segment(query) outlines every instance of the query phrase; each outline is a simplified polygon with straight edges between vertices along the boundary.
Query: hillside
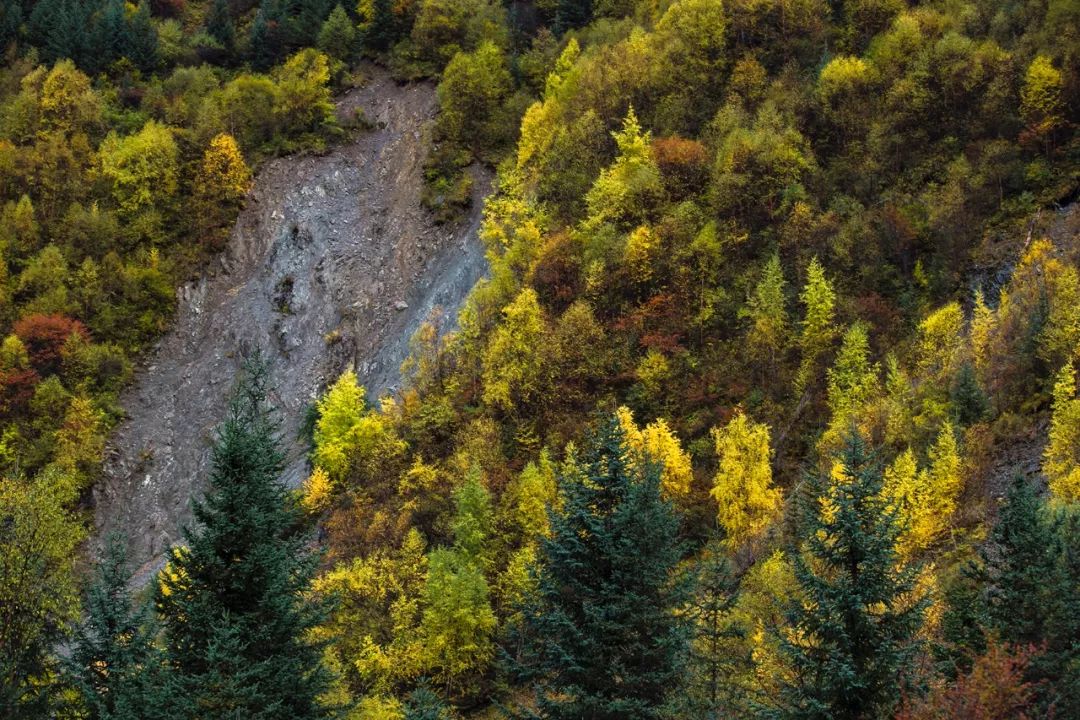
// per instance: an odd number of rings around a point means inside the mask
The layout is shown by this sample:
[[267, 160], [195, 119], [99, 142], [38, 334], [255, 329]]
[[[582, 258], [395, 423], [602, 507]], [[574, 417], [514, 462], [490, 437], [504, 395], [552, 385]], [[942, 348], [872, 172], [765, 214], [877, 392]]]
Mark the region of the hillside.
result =
[[306, 447], [300, 439], [303, 421], [320, 393], [347, 367], [361, 368], [374, 398], [399, 384], [397, 369], [408, 354], [408, 340], [424, 320], [450, 325], [465, 295], [484, 270], [483, 250], [477, 235], [487, 174], [478, 168], [471, 214], [451, 225], [436, 225], [419, 203], [423, 185], [424, 142], [436, 108], [433, 84], [398, 85], [384, 70], [368, 66], [362, 88], [349, 91], [335, 101], [340, 119], [361, 112], [374, 128], [319, 155], [280, 158], [267, 163], [256, 176], [228, 244], [203, 278], [179, 289], [177, 314], [170, 332], [157, 343], [119, 402], [125, 416], [110, 438], [102, 478], [94, 487], [95, 527], [100, 538], [119, 528], [130, 538], [132, 562], [160, 560], [190, 519], [189, 505], [207, 475], [214, 429], [224, 415], [229, 388], [245, 356], [260, 349], [272, 365], [271, 380], [284, 438], [298, 438], [290, 447], [286, 481], [295, 488], [307, 474]]
[[1080, 376], [1080, 8], [1074, 0], [363, 0], [352, 7], [325, 0], [19, 0], [0, 15], [8, 53], [0, 80], [0, 632], [0, 713], [18, 717], [412, 720], [466, 718], [877, 720], [1080, 716]]

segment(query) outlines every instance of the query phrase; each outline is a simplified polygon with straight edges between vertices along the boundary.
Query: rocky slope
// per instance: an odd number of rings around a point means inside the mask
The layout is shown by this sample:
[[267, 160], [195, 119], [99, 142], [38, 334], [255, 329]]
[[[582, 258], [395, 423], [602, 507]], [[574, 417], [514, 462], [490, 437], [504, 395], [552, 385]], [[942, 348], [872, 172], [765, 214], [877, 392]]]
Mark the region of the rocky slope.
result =
[[286, 157], [269, 162], [259, 173], [224, 253], [203, 279], [180, 288], [175, 326], [159, 343], [120, 402], [128, 415], [111, 438], [103, 477], [94, 491], [95, 521], [100, 537], [116, 528], [129, 537], [133, 563], [152, 570], [190, 517], [190, 500], [206, 483], [214, 428], [223, 417], [227, 394], [244, 356], [259, 348], [270, 361], [275, 403], [282, 411], [283, 435], [289, 444], [287, 481], [297, 485], [306, 471], [303, 449], [295, 440], [306, 410], [328, 382], [353, 365], [372, 396], [394, 389], [412, 332], [434, 311], [453, 313], [486, 267], [477, 233], [483, 196], [492, 183], [489, 174], [476, 170], [471, 215], [456, 226], [438, 226], [420, 204], [425, 127], [435, 113], [434, 87], [428, 84], [397, 85], [385, 72], [370, 68], [368, 84], [341, 97], [337, 110], [343, 118], [360, 109], [375, 128], [321, 156]]

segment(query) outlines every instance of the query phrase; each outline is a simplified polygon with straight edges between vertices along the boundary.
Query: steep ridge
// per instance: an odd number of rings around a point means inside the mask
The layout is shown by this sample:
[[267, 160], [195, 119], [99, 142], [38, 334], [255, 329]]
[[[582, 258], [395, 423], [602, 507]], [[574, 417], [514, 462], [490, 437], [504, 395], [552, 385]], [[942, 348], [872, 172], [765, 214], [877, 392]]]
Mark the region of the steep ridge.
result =
[[341, 97], [337, 111], [343, 119], [360, 109], [375, 128], [321, 156], [286, 157], [270, 161], [259, 173], [225, 251], [206, 276], [179, 289], [175, 326], [158, 344], [120, 401], [127, 415], [110, 440], [103, 477], [94, 490], [95, 522], [100, 537], [116, 529], [128, 536], [133, 563], [152, 570], [190, 517], [190, 499], [201, 490], [208, 472], [212, 434], [224, 413], [227, 393], [243, 357], [259, 348], [270, 361], [275, 404], [282, 410], [282, 434], [289, 446], [287, 480], [295, 486], [306, 471], [303, 449], [295, 439], [307, 409], [325, 385], [347, 367], [354, 365], [372, 397], [393, 388], [412, 333], [433, 312], [453, 313], [486, 267], [477, 233], [483, 197], [491, 185], [490, 173], [476, 169], [471, 215], [456, 226], [438, 226], [420, 204], [424, 155], [423, 129], [436, 112], [434, 89], [430, 84], [397, 85], [385, 72], [371, 67], [368, 84]]

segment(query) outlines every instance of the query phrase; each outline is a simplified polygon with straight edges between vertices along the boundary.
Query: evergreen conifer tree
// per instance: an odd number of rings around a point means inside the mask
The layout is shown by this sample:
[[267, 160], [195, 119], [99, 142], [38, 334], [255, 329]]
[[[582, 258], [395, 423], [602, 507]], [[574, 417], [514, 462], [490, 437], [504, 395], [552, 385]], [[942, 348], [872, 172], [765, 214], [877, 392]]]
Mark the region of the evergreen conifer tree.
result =
[[321, 661], [323, 648], [309, 639], [309, 632], [324, 616], [324, 606], [305, 595], [316, 570], [317, 556], [307, 549], [308, 537], [302, 529], [300, 512], [280, 478], [282, 456], [276, 436], [276, 426], [266, 405], [267, 374], [259, 357], [247, 362], [213, 449], [212, 471], [206, 496], [194, 506], [195, 527], [184, 530], [186, 545], [172, 549], [169, 565], [161, 575], [156, 601], [163, 624], [168, 659], [183, 705], [174, 714], [180, 717], [291, 720], [329, 716], [320, 699], [331, 680]]
[[807, 478], [813, 492], [800, 497], [804, 539], [802, 552], [793, 553], [795, 575], [800, 592], [792, 601], [786, 616], [791, 630], [780, 634], [781, 645], [794, 674], [781, 685], [780, 703], [766, 716], [786, 720], [865, 720], [889, 716], [900, 698], [903, 678], [918, 647], [916, 640], [926, 603], [915, 596], [916, 568], [899, 564], [895, 544], [900, 530], [895, 514], [882, 496], [882, 473], [857, 433], [851, 432], [846, 440], [839, 471], [830, 476]]
[[342, 6], [338, 3], [324, 23], [318, 35], [318, 48], [337, 60], [347, 60], [352, 53], [354, 48], [356, 34], [352, 21]]
[[428, 682], [422, 681], [418, 687], [409, 695], [404, 707], [404, 720], [451, 720], [452, 716], [449, 709], [439, 696], [432, 690]]
[[250, 60], [254, 69], [260, 71], [269, 70], [274, 64], [278, 56], [276, 46], [277, 41], [276, 33], [271, 32], [270, 23], [265, 2], [257, 13], [250, 31], [249, 44], [249, 50]]
[[399, 33], [397, 20], [393, 11], [394, 0], [373, 0], [372, 7], [372, 17], [364, 36], [364, 42], [367, 47], [377, 52], [387, 52], [398, 39]]
[[105, 555], [101, 560], [84, 602], [84, 619], [75, 631], [71, 655], [67, 663], [72, 684], [78, 691], [88, 720], [148, 720], [152, 718], [168, 719], [168, 682], [163, 673], [161, 653], [154, 643], [156, 632], [149, 603], [135, 600], [128, 586], [129, 571], [124, 540], [115, 535], [108, 538]]
[[92, 37], [92, 44], [94, 51], [94, 56], [92, 60], [94, 68], [99, 71], [103, 70], [116, 60], [127, 55], [132, 45], [132, 41], [126, 16], [125, 3], [121, 0], [109, 0], [104, 6], [94, 26]]
[[551, 536], [542, 540], [539, 551], [535, 594], [525, 601], [520, 628], [512, 631], [522, 650], [516, 668], [521, 679], [532, 684], [536, 692], [536, 710], [523, 713], [528, 717], [607, 720], [646, 720], [660, 717], [684, 665], [688, 635], [685, 617], [675, 611], [686, 601], [685, 584], [673, 580], [672, 574], [680, 555], [677, 515], [660, 493], [660, 468], [654, 463], [630, 461], [618, 420], [611, 420], [599, 432], [582, 460], [562, 478], [564, 509], [552, 517]]
[[561, 34], [569, 30], [582, 27], [591, 21], [593, 14], [593, 0], [558, 0], [556, 9], [555, 28], [556, 33]]
[[28, 28], [28, 39], [41, 50], [43, 60], [50, 62], [69, 57], [78, 65], [83, 66], [85, 52], [90, 40], [89, 30], [91, 26], [86, 10], [82, 4], [73, 0], [41, 0], [34, 7], [29, 17]]
[[1073, 717], [1080, 711], [1080, 646], [1075, 639], [1080, 636], [1080, 533], [1080, 512], [1073, 504], [1057, 507], [1055, 512], [1048, 512], [1032, 481], [1018, 476], [1010, 487], [990, 537], [982, 552], [987, 614], [990, 626], [1000, 638], [1014, 645], [1037, 647], [1040, 651], [1028, 668], [1028, 680], [1040, 683], [1039, 698], [1041, 711], [1060, 717]]
[[957, 423], [963, 427], [976, 423], [984, 419], [989, 409], [988, 399], [980, 386], [975, 369], [971, 363], [964, 363], [958, 372], [951, 389], [951, 399]]
[[206, 20], [206, 30], [208, 34], [219, 42], [224, 50], [230, 54], [235, 50], [235, 27], [229, 7], [228, 0], [214, 0]]
[[694, 569], [694, 587], [686, 612], [693, 623], [694, 637], [690, 646], [688, 679], [679, 706], [684, 716], [709, 720], [744, 716], [740, 711], [746, 708], [746, 689], [736, 685], [733, 676], [752, 667], [752, 658], [738, 646], [737, 641], [746, 635], [746, 629], [730, 617], [737, 601], [738, 584], [731, 563], [721, 552], [718, 545], [707, 550]]
[[148, 73], [156, 69], [159, 61], [157, 32], [151, 20], [149, 4], [148, 0], [143, 0], [130, 20], [128, 33], [129, 45], [125, 54], [138, 68]]
[[1049, 599], [1047, 582], [1051, 571], [1049, 550], [1052, 544], [1051, 529], [1042, 511], [1042, 504], [1033, 483], [1018, 475], [1010, 486], [987, 544], [982, 551], [987, 587], [987, 607], [990, 623], [1003, 640], [1012, 643], [1038, 643], [1044, 638], [1046, 606]]

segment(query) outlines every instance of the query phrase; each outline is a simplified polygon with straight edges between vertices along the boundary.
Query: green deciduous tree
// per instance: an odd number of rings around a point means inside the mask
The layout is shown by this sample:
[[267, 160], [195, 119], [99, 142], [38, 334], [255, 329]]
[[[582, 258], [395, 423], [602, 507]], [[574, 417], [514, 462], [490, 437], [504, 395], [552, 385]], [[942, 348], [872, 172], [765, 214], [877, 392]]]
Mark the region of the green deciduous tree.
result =
[[827, 371], [827, 396], [831, 418], [819, 447], [836, 449], [843, 435], [853, 425], [858, 425], [862, 415], [868, 412], [880, 389], [880, 367], [876, 364], [871, 364], [868, 331], [865, 324], [855, 323], [845, 333], [833, 364]]
[[745, 312], [751, 323], [747, 338], [750, 351], [769, 368], [773, 368], [788, 342], [789, 332], [789, 322], [786, 306], [785, 289], [786, 285], [778, 254], [774, 253], [767, 262], [748, 302]]
[[111, 182], [113, 196], [123, 214], [130, 216], [147, 209], [165, 207], [174, 197], [178, 188], [178, 173], [179, 151], [172, 132], [168, 127], [151, 120], [136, 134], [124, 137], [111, 134], [103, 141], [99, 153], [102, 175]]
[[456, 54], [446, 67], [437, 91], [440, 103], [440, 113], [437, 122], [438, 132], [443, 138], [457, 146], [468, 148], [474, 155], [484, 158], [497, 154], [512, 137], [514, 121], [506, 104], [514, 86], [505, 53], [492, 42], [485, 42], [474, 52]]
[[321, 27], [317, 40], [317, 44], [320, 50], [336, 60], [343, 61], [347, 60], [354, 53], [356, 38], [356, 29], [351, 19], [342, 6], [338, 3]]
[[55, 651], [78, 616], [78, 599], [74, 571], [76, 549], [84, 536], [82, 526], [64, 506], [76, 499], [75, 483], [58, 472], [48, 470], [32, 480], [0, 479], [0, 715], [12, 718], [53, 718], [56, 686], [53, 682], [57, 668]]
[[419, 631], [422, 648], [420, 665], [424, 672], [445, 687], [448, 693], [459, 695], [475, 692], [495, 653], [494, 636], [496, 618], [491, 606], [489, 588], [483, 571], [490, 565], [493, 534], [493, 517], [490, 495], [481, 483], [479, 471], [474, 471], [455, 495], [455, 514], [451, 524], [454, 540], [454, 547], [435, 550], [428, 557], [428, 574], [423, 595], [424, 605]]
[[401, 457], [407, 447], [387, 420], [376, 411], [367, 407], [364, 388], [358, 382], [355, 372], [350, 369], [341, 375], [318, 403], [318, 419], [315, 426], [313, 459], [316, 465], [324, 469], [334, 482], [340, 482], [352, 471], [357, 471], [363, 480], [381, 480], [380, 471]]

